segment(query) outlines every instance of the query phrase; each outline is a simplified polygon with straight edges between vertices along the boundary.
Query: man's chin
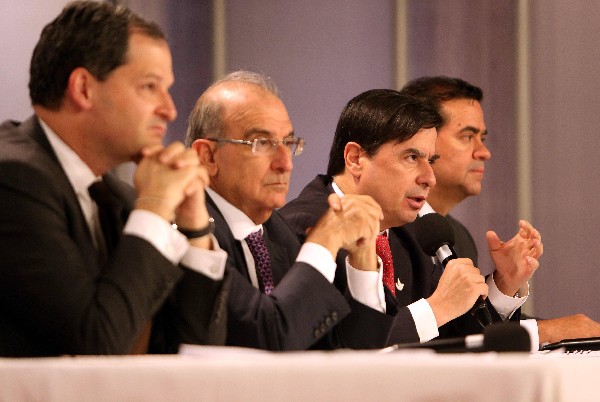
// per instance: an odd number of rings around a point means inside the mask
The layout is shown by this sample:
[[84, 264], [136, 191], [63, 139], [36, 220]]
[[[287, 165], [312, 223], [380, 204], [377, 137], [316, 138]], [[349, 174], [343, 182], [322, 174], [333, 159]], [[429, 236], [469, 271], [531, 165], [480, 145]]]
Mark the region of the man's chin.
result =
[[278, 209], [282, 207], [286, 204], [286, 199], [284, 196], [283, 199], [275, 200], [273, 203], [273, 209]]
[[[381, 229], [383, 230], [387, 229], [391, 227], [400, 227], [415, 221], [417, 217], [417, 212], [409, 211], [411, 212], [406, 212], [398, 216], [394, 219], [392, 221], [388, 221], [383, 223]], [[388, 227], [382, 227], [386, 225]], [[386, 216], [385, 214], [384, 212], [384, 216]]]
[[480, 194], [482, 189], [482, 184], [483, 183], [479, 182], [478, 183], [474, 183], [468, 186], [467, 186], [465, 190], [466, 196], [476, 196]]
[[418, 213], [411, 213], [404, 218], [406, 219], [402, 221], [398, 226], [403, 226], [403, 225], [411, 223], [415, 221], [418, 215]]

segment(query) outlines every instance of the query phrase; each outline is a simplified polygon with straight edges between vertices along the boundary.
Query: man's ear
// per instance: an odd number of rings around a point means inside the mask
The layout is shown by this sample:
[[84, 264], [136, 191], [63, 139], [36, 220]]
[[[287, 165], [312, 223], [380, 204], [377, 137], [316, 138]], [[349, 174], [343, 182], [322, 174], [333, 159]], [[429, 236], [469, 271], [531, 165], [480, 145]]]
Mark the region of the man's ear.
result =
[[97, 83], [97, 81], [89, 71], [83, 67], [79, 67], [74, 69], [69, 76], [66, 92], [66, 96], [77, 109], [84, 110], [89, 110], [93, 104], [93, 99], [94, 89]]
[[348, 142], [344, 149], [344, 153], [345, 167], [347, 171], [355, 177], [360, 177], [363, 167], [361, 163], [363, 159], [364, 153], [362, 147], [358, 143], [354, 142]]
[[198, 139], [193, 142], [191, 146], [197, 153], [199, 157], [201, 165], [206, 168], [208, 173], [211, 177], [215, 176], [218, 172], [218, 165], [215, 159], [215, 152], [217, 147], [217, 143], [204, 139]]

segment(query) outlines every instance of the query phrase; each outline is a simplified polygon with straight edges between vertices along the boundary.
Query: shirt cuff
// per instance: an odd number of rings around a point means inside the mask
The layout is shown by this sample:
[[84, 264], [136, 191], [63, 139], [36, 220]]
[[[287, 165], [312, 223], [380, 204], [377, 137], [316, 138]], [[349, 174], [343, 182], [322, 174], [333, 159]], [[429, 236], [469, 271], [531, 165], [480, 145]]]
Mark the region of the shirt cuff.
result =
[[434, 313], [426, 299], [421, 299], [409, 305], [408, 308], [413, 318], [420, 341], [421, 342], [426, 342], [440, 335], [439, 333]]
[[174, 264], [178, 264], [179, 262], [190, 246], [186, 237], [173, 228], [171, 224], [157, 214], [146, 210], [136, 209], [131, 212], [124, 228], [123, 233], [141, 238], [149, 242], [166, 258]]
[[378, 256], [378, 271], [364, 271], [356, 269], [350, 265], [348, 257], [346, 257], [345, 261], [348, 283], [348, 287], [353, 298], [357, 301], [367, 306], [385, 314], [386, 310], [385, 294], [382, 281], [383, 269], [382, 270], [383, 263]]
[[303, 244], [297, 257], [295, 262], [303, 262], [308, 264], [315, 268], [319, 272], [331, 283], [333, 283], [336, 269], [336, 263], [328, 249], [316, 243], [308, 242]]
[[528, 332], [530, 337], [531, 343], [531, 352], [535, 352], [539, 351], [539, 334], [538, 329], [537, 320], [533, 319], [520, 320], [520, 325], [525, 328]]
[[517, 296], [513, 297], [506, 295], [499, 290], [496, 285], [492, 275], [487, 276], [486, 283], [488, 284], [489, 290], [488, 297], [490, 301], [503, 320], [509, 319], [516, 310], [524, 304], [528, 297], [529, 291], [529, 287], [528, 283], [518, 290]]
[[192, 270], [204, 275], [215, 281], [223, 279], [228, 253], [218, 247], [216, 239], [211, 233], [213, 243], [215, 250], [210, 250], [197, 247], [190, 247], [181, 260], [181, 264]]

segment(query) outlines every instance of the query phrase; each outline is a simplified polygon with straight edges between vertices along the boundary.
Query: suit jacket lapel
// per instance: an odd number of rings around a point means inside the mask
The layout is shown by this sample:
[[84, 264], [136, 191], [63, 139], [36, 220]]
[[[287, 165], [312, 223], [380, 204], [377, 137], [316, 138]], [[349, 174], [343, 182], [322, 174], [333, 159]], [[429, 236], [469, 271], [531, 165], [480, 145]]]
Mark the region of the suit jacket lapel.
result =
[[24, 134], [32, 139], [39, 146], [41, 151], [48, 157], [46, 165], [49, 170], [53, 172], [56, 184], [63, 189], [62, 193], [65, 199], [66, 206], [64, 210], [67, 217], [68, 226], [70, 234], [78, 246], [81, 252], [81, 257], [86, 261], [86, 265], [91, 270], [97, 272], [99, 271], [98, 261], [96, 257], [97, 251], [93, 243], [91, 232], [88, 226], [73, 188], [70, 183], [51, 146], [36, 117], [34, 116], [22, 123], [20, 129], [22, 129]]
[[394, 228], [395, 233], [401, 238], [405, 248], [410, 256], [413, 277], [412, 278], [414, 284], [413, 289], [413, 299], [426, 298], [430, 296], [437, 286], [441, 273], [435, 266], [430, 256], [427, 256], [421, 249], [407, 225], [399, 228]]
[[111, 194], [113, 201], [118, 209], [118, 214], [120, 218], [120, 226], [123, 227], [131, 211], [134, 207], [134, 202], [136, 197], [136, 193], [134, 188], [128, 185], [127, 185], [111, 173], [109, 173], [103, 176], [104, 181]]
[[250, 280], [246, 260], [242, 248], [241, 243], [235, 239], [229, 227], [219, 209], [209, 195], [206, 193], [206, 202], [209, 215], [214, 219], [215, 227], [215, 231], [214, 235], [219, 243], [220, 248], [227, 252], [229, 265], [233, 266], [249, 280]]
[[271, 258], [271, 264], [274, 284], [276, 285], [280, 282], [291, 266], [290, 262], [288, 258], [288, 253], [287, 248], [277, 243], [270, 238], [266, 228], [263, 228], [265, 241], [269, 250], [269, 254]]

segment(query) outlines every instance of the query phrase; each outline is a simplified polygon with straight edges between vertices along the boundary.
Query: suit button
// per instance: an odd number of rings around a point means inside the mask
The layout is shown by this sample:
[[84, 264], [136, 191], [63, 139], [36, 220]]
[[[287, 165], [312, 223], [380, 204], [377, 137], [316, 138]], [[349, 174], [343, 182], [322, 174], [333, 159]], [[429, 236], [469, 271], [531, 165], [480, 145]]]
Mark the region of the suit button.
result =
[[326, 324], [324, 323], [322, 323], [320, 327], [320, 329], [321, 333], [325, 333], [326, 332], [328, 328]]
[[338, 317], [338, 313], [336, 311], [332, 311], [330, 316], [334, 322], [337, 321]]
[[321, 336], [321, 332], [319, 328], [315, 329], [313, 334], [315, 338], [319, 338]]
[[333, 322], [332, 318], [331, 317], [327, 317], [325, 320], [325, 323], [327, 326], [331, 326]]

